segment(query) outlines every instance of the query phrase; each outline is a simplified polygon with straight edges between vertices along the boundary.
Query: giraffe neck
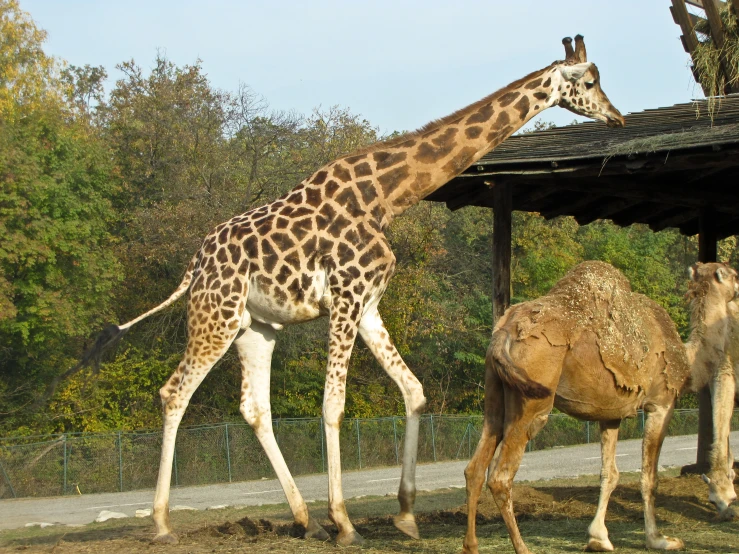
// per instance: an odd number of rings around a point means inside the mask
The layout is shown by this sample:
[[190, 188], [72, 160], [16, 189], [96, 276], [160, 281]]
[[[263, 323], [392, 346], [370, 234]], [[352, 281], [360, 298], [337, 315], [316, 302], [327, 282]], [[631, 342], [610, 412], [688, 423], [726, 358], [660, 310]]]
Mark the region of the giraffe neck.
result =
[[372, 182], [385, 212], [385, 224], [445, 184], [503, 141], [533, 117], [559, 101], [559, 90], [562, 78], [553, 66], [548, 66], [521, 79], [479, 101], [440, 120], [429, 124], [420, 130], [374, 146], [339, 160], [353, 166], [357, 184]]

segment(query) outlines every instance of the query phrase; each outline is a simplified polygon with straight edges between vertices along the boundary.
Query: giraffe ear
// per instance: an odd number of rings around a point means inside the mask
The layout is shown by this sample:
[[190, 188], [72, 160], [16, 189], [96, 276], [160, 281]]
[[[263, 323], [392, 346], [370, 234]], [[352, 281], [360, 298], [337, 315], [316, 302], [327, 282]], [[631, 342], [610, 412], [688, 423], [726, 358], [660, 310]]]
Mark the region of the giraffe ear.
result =
[[593, 64], [589, 62], [588, 62], [571, 65], [561, 65], [561, 71], [565, 79], [569, 81], [576, 81], [581, 78], [584, 74]]

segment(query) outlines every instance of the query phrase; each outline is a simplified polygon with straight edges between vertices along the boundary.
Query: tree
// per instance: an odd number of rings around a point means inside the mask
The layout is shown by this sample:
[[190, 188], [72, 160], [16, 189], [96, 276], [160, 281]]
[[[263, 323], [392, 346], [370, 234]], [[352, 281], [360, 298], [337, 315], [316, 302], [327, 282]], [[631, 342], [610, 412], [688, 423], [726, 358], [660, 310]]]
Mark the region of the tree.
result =
[[98, 317], [105, 314], [110, 290], [117, 277], [117, 263], [110, 249], [111, 240], [108, 229], [113, 216], [110, 199], [114, 191], [110, 177], [111, 168], [108, 153], [98, 134], [67, 100], [68, 88], [61, 79], [58, 63], [44, 53], [42, 46], [45, 35], [14, 0], [1, 0], [0, 5], [0, 158], [0, 361], [0, 414], [6, 416], [0, 425], [7, 427], [16, 423], [23, 408], [34, 404], [52, 382], [72, 366], [92, 328], [99, 324]]

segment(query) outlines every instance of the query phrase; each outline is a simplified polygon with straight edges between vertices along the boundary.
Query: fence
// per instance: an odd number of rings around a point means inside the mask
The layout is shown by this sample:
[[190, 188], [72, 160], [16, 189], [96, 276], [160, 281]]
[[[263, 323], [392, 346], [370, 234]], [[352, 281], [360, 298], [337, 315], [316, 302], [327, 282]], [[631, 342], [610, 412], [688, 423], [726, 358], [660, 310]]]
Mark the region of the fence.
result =
[[[155, 487], [161, 444], [161, 431], [153, 432], [77, 433], [50, 436], [0, 439], [0, 498], [124, 491]], [[275, 477], [270, 464], [251, 428], [244, 423], [223, 423], [218, 425], [180, 428], [177, 438], [172, 479], [175, 486], [196, 485], [260, 479]], [[347, 470], [396, 465], [402, 458], [405, 420], [401, 417], [370, 419], [347, 419], [342, 423], [341, 438], [342, 468]], [[420, 463], [470, 458], [479, 438], [483, 416], [427, 415], [421, 418], [418, 459]], [[273, 425], [278, 444], [293, 475], [326, 472], [325, 438], [321, 419], [276, 419]], [[562, 414], [552, 414], [546, 426], [528, 445], [529, 451], [599, 441], [598, 423], [583, 422]], [[697, 433], [698, 410], [677, 410], [667, 433], [677, 435]], [[622, 422], [619, 435], [622, 439], [641, 438], [645, 416], [640, 412], [637, 417]], [[731, 428], [739, 421], [735, 413]]]

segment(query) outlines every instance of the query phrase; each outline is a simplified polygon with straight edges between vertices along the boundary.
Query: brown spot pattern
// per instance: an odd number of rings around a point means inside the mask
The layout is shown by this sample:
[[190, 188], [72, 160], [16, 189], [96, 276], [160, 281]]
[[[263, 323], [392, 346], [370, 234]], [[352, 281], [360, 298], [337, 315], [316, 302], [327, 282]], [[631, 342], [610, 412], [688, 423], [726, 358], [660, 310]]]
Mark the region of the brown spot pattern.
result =
[[392, 169], [379, 177], [378, 180], [382, 188], [384, 194], [386, 198], [405, 180], [407, 179], [410, 173], [408, 165], [403, 165], [403, 166]]
[[445, 157], [454, 149], [456, 142], [454, 139], [458, 131], [456, 128], [449, 128], [441, 136], [432, 139], [431, 144], [428, 142], [424, 142], [419, 145], [414, 158], [421, 163], [434, 163]]
[[474, 147], [469, 146], [463, 148], [446, 164], [442, 168], [445, 173], [450, 176], [460, 173], [469, 166], [473, 158], [477, 151]]
[[487, 121], [493, 116], [494, 110], [492, 103], [482, 105], [476, 112], [469, 116], [466, 122], [468, 124], [474, 124], [483, 123]]
[[519, 117], [522, 121], [525, 118], [529, 111], [530, 107], [530, 102], [528, 96], [524, 95], [513, 107], [519, 112]]
[[327, 176], [327, 171], [323, 170], [325, 171], [319, 171], [312, 180], [311, 183], [314, 184], [318, 185], [322, 184], [325, 180]]
[[481, 126], [473, 126], [471, 127], [467, 127], [465, 130], [465, 134], [467, 138], [473, 140], [479, 137], [483, 130]]
[[373, 154], [373, 158], [376, 163], [376, 169], [379, 171], [390, 167], [406, 160], [407, 152], [390, 153], [386, 152], [377, 152]]
[[358, 155], [352, 156], [345, 158], [347, 162], [351, 165], [353, 165], [357, 162], [367, 157], [367, 154], [362, 154]]
[[347, 169], [341, 165], [337, 164], [333, 170], [333, 176], [343, 182], [347, 182], [352, 179], [351, 175], [348, 169]]
[[354, 167], [355, 174], [357, 178], [372, 175], [373, 172], [369, 163], [365, 162], [358, 164]]
[[363, 202], [368, 205], [372, 203], [377, 197], [377, 192], [371, 180], [365, 180], [357, 182], [357, 187], [362, 197]]

